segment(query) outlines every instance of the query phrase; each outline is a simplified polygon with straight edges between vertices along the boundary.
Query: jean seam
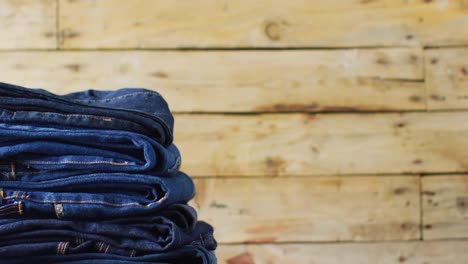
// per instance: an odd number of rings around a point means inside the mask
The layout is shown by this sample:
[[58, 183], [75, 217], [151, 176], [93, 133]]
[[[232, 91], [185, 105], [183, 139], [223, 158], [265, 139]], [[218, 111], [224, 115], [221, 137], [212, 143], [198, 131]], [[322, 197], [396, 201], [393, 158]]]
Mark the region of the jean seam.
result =
[[109, 164], [119, 166], [123, 166], [128, 165], [129, 162], [127, 161], [122, 162], [102, 161], [85, 162], [73, 161], [65, 161], [61, 162], [57, 161], [57, 162], [50, 161], [30, 160], [24, 160], [23, 162], [27, 163], [36, 164]]
[[16, 211], [10, 211], [12, 212], [1, 213], [0, 216], [3, 216], [1, 217], [12, 214], [16, 214], [18, 212]]
[[[50, 115], [54, 115], [68, 117], [72, 116], [83, 117], [87, 117], [92, 119], [101, 120], [108, 122], [112, 121], [112, 119], [111, 117], [95, 115], [81, 114], [65, 114], [54, 112], [40, 112], [42, 115], [46, 114]], [[26, 113], [35, 112], [33, 111], [17, 111], [1, 110], [10, 114], [21, 113]]]
[[15, 204], [9, 204], [7, 205], [5, 206], [7, 207], [0, 208], [0, 213], [3, 213], [4, 211], [8, 211], [8, 209], [10, 209], [14, 207], [15, 206], [11, 206]]
[[[39, 203], [59, 203], [80, 204], [98, 204], [111, 206], [118, 207], [123, 206], [121, 207], [128, 206], [143, 206], [141, 207], [147, 206], [137, 203], [130, 203], [118, 204], [101, 201], [95, 200], [84, 200], [80, 201], [66, 200], [36, 200], [38, 199], [29, 198], [29, 194], [22, 198], [28, 200]], [[153, 203], [157, 203], [159, 202], [155, 202]]]
[[[15, 204], [10, 204], [5, 207], [0, 209], [0, 216], [3, 215], [5, 215], [13, 213], [19, 213], [21, 216], [22, 212], [22, 208], [19, 202]], [[12, 209], [17, 209], [15, 210], [10, 210]]]
[[71, 99], [71, 101], [78, 102], [106, 102], [115, 100], [128, 97], [132, 97], [136, 95], [143, 94], [150, 94], [155, 95], [161, 97], [160, 95], [153, 92], [134, 92], [136, 93], [132, 93], [124, 95], [114, 97], [103, 99]]

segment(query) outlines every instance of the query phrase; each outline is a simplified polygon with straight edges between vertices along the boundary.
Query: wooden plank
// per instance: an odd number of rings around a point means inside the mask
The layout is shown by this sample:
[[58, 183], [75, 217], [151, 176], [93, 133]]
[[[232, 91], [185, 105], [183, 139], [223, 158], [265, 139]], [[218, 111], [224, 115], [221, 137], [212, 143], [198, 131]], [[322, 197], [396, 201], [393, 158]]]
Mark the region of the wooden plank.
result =
[[418, 239], [420, 235], [419, 180], [417, 176], [401, 176], [381, 177], [377, 176], [361, 177], [331, 177], [253, 178], [208, 178], [195, 180], [197, 193], [192, 203], [199, 213], [200, 218], [216, 226], [216, 237], [219, 242], [279, 242], [302, 241], [397, 240]]
[[36, 49], [51, 48], [57, 48], [56, 17], [56, 0], [39, 0], [35, 1], [21, 0], [2, 0], [0, 3], [0, 36], [2, 36], [0, 43], [0, 49], [25, 49], [32, 48]]
[[418, 0], [402, 1], [387, 0], [379, 1], [365, 1], [348, 0], [318, 1], [297, 0], [227, 1], [213, 0], [168, 2], [163, 0], [80, 0], [60, 0], [61, 47], [66, 48], [184, 48], [191, 47], [202, 48], [225, 47], [229, 48], [242, 47], [348, 47], [381, 46], [460, 45], [468, 43], [468, 4], [467, 0], [451, 1], [422, 1]]
[[408, 113], [362, 114], [290, 114], [238, 115], [192, 115], [182, 114], [176, 115], [175, 142], [184, 155], [182, 169], [195, 176], [220, 176], [224, 175], [243, 176], [323, 175], [352, 174], [448, 172], [468, 172], [468, 125], [466, 112], [439, 112], [437, 113]]
[[435, 49], [427, 50], [425, 54], [426, 76], [428, 99], [428, 109], [468, 109], [468, 49], [464, 48], [458, 48], [456, 49]]
[[217, 251], [218, 263], [223, 264], [282, 264], [286, 263], [303, 264], [311, 264], [315, 263], [326, 264], [399, 264], [403, 263], [408, 264], [464, 264], [468, 263], [468, 254], [467, 247], [468, 241], [431, 241], [399, 242], [365, 243], [313, 244], [279, 244], [249, 245], [221, 245]]
[[423, 229], [424, 239], [431, 239], [462, 238], [468, 238], [468, 175], [443, 175], [439, 176], [428, 176], [422, 178], [422, 188], [423, 222], [424, 224]]
[[423, 62], [421, 49], [372, 49], [367, 50], [297, 51], [233, 51], [195, 52], [144, 52], [133, 51], [111, 52], [21, 52], [1, 53], [0, 75], [3, 81], [36, 87], [43, 87], [57, 93], [65, 93], [90, 88], [101, 89], [114, 89], [122, 87], [147, 87], [159, 91], [168, 101], [173, 111], [222, 112], [355, 111], [378, 110], [425, 110], [425, 89], [423, 80]]

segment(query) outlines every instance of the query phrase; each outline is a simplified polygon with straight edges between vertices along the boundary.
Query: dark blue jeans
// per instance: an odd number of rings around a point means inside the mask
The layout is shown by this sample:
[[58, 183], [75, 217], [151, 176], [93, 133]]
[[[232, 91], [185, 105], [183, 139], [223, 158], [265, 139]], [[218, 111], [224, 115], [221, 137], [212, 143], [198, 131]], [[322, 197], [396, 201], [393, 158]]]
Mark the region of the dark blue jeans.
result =
[[180, 153], [172, 143], [174, 120], [165, 101], [158, 93], [143, 89], [122, 89], [115, 91], [97, 91], [91, 90], [59, 96], [40, 89], [32, 89], [0, 83], [0, 263], [217, 263], [213, 252], [216, 247], [212, 227], [204, 222], [198, 222], [195, 211], [185, 204], [194, 196], [193, 182], [187, 175], [178, 171], [181, 163]]
[[22, 255], [17, 255], [0, 259], [0, 264], [27, 264], [31, 263], [70, 264], [85, 264], [89, 263], [102, 264], [167, 264], [216, 264], [217, 260], [213, 251], [207, 249], [198, 242], [196, 242], [191, 245], [185, 246], [179, 249], [168, 252], [152, 254], [148, 254], [143, 256], [130, 257], [113, 254], [92, 253], [72, 254], [65, 254], [65, 255], [57, 253], [48, 255], [34, 256], [33, 257]]
[[0, 123], [0, 160], [11, 162], [16, 166], [33, 170], [82, 170], [106, 172], [110, 171], [131, 172], [149, 171], [158, 175], [173, 174], [178, 170], [181, 163], [180, 153], [173, 144], [165, 147], [148, 136], [131, 132], [114, 130], [49, 128], [36, 126], [16, 125]]
[[[117, 217], [140, 216], [150, 215], [163, 209], [169, 205], [177, 203], [187, 203], [194, 195], [194, 186], [192, 181], [185, 173], [180, 172], [170, 177], [158, 177], [150, 175], [119, 173], [98, 173], [52, 179], [37, 182], [19, 181], [0, 181], [0, 193], [1, 197], [0, 208], [0, 218], [54, 218], [76, 220], [91, 220], [108, 219]], [[48, 177], [47, 172], [41, 177]]]
[[0, 258], [24, 254], [33, 255], [66, 254], [99, 253], [114, 254], [131, 257], [142, 256], [148, 254], [165, 252], [188, 245], [195, 241], [200, 241], [207, 250], [215, 250], [216, 242], [213, 238], [213, 228], [204, 222], [197, 222], [197, 216], [195, 210], [187, 205], [180, 204], [167, 207], [165, 210], [147, 217], [129, 217], [97, 222], [79, 221], [71, 221], [52, 219], [29, 219], [25, 220], [5, 219], [0, 220]]
[[126, 88], [114, 91], [100, 91], [90, 90], [59, 96], [42, 89], [30, 89], [0, 82], [0, 121], [6, 123], [46, 126], [93, 128], [130, 131], [148, 135], [165, 146], [169, 146], [172, 142], [174, 121], [166, 102], [157, 92], [144, 89]]

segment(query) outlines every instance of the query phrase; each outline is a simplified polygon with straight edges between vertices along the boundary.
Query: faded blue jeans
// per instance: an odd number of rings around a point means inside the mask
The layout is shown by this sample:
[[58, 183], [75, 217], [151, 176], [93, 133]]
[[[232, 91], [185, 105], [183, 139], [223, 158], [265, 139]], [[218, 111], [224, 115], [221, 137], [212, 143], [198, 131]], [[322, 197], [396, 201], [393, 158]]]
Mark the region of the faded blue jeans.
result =
[[109, 172], [115, 171], [122, 172], [134, 172], [149, 171], [158, 175], [172, 174], [178, 171], [181, 162], [180, 153], [176, 147], [172, 144], [166, 147], [147, 136], [133, 132], [114, 130], [51, 128], [35, 126], [15, 125], [0, 123], [0, 158], [4, 165], [16, 166], [24, 170], [28, 169], [32, 171], [75, 170]]
[[62, 264], [86, 264], [90, 263], [97, 264], [216, 264], [217, 260], [214, 251], [208, 250], [197, 241], [190, 245], [168, 252], [152, 254], [147, 254], [143, 256], [130, 257], [113, 254], [92, 253], [72, 254], [68, 254], [64, 255], [60, 254], [54, 254], [30, 257], [31, 256], [18, 255], [10, 257], [6, 257], [0, 260], [0, 264], [22, 264], [39, 263]]
[[217, 263], [213, 251], [216, 247], [212, 226], [198, 221], [195, 211], [185, 204], [194, 196], [193, 180], [179, 170], [181, 162], [180, 153], [172, 143], [174, 121], [166, 102], [158, 93], [143, 89], [122, 89], [115, 91], [97, 91], [91, 90], [59, 96], [40, 89], [30, 89], [18, 86], [0, 83], [0, 239], [0, 263]]
[[159, 211], [172, 204], [185, 203], [194, 196], [194, 186], [192, 181], [185, 173], [179, 172], [175, 175], [170, 177], [158, 177], [150, 175], [119, 173], [102, 173], [86, 174], [37, 182], [19, 181], [0, 181], [0, 218], [51, 218], [75, 220], [90, 220], [109, 219], [117, 217], [140, 216], [147, 216]]
[[129, 131], [143, 134], [149, 136], [166, 147], [172, 144], [174, 119], [165, 100], [156, 92], [140, 88], [126, 88], [113, 91], [100, 91], [90, 90], [59, 96], [42, 89], [30, 89], [0, 82], [0, 122], [42, 126], [46, 124], [48, 128], [52, 126], [65, 127], [94, 128]]
[[116, 219], [96, 222], [59, 220], [55, 219], [24, 219], [20, 221], [13, 219], [0, 219], [0, 258], [11, 257], [27, 253], [28, 256], [39, 255], [97, 253], [113, 254], [130, 257], [142, 256], [147, 254], [162, 253], [188, 245], [195, 241], [199, 241], [208, 250], [215, 250], [216, 242], [213, 238], [213, 228], [204, 222], [197, 222], [197, 216], [195, 210], [188, 205], [178, 204], [169, 206], [164, 210], [150, 216], [117, 218]]

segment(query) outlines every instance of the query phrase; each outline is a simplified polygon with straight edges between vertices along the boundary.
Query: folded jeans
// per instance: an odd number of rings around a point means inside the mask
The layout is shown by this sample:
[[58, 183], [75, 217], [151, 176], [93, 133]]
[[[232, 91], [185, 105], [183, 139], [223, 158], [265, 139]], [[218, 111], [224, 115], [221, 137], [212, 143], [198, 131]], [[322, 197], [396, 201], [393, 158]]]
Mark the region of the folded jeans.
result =
[[15, 125], [0, 123], [0, 158], [3, 164], [10, 162], [34, 170], [84, 170], [107, 171], [118, 171], [122, 172], [129, 171], [151, 171], [159, 175], [175, 173], [180, 168], [181, 158], [178, 149], [172, 144], [166, 147], [147, 136], [127, 131], [87, 129], [62, 129], [20, 125]]
[[52, 218], [76, 220], [87, 220], [108, 219], [118, 217], [139, 216], [149, 215], [159, 211], [172, 204], [185, 203], [191, 199], [195, 194], [193, 182], [184, 172], [180, 172], [170, 177], [159, 177], [151, 175], [120, 173], [101, 173], [87, 174], [38, 182], [10, 181], [0, 181], [0, 218]]
[[194, 241], [203, 242], [204, 247], [209, 250], [215, 250], [216, 242], [213, 237], [213, 230], [211, 226], [203, 222], [198, 222], [195, 210], [188, 205], [178, 204], [170, 206], [163, 211], [148, 217], [129, 217], [97, 222], [83, 221], [72, 221], [52, 219], [29, 219], [25, 220], [7, 219], [0, 220], [0, 258], [18, 255], [22, 252], [31, 255], [44, 255], [57, 253], [62, 254], [103, 253], [115, 254], [132, 257], [155, 253], [165, 252], [188, 245]]
[[0, 259], [0, 264], [20, 264], [39, 263], [62, 264], [86, 264], [90, 263], [103, 264], [168, 264], [216, 264], [217, 260], [213, 250], [208, 250], [197, 241], [191, 245], [188, 245], [176, 250], [161, 253], [149, 254], [142, 256], [134, 257], [130, 257], [113, 254], [92, 253], [72, 254], [68, 254], [64, 255], [55, 253], [56, 254], [28, 257], [30, 256], [19, 255], [13, 258], [6, 258]]
[[125, 88], [114, 91], [102, 91], [88, 90], [59, 96], [42, 89], [32, 89], [5, 83], [0, 83], [0, 121], [5, 123], [24, 124], [30, 125], [34, 124], [53, 125], [60, 127], [70, 126], [75, 127], [130, 131], [147, 135], [165, 146], [172, 144], [174, 119], [165, 100], [156, 92], [140, 88]]

